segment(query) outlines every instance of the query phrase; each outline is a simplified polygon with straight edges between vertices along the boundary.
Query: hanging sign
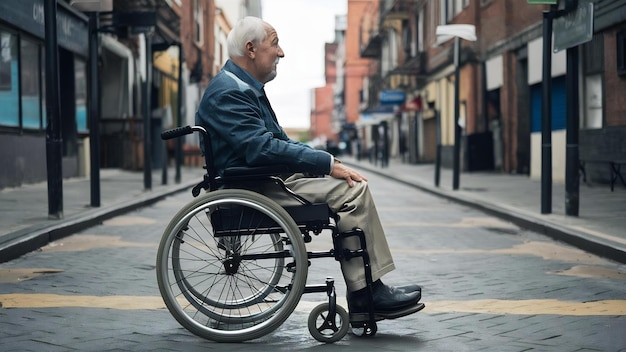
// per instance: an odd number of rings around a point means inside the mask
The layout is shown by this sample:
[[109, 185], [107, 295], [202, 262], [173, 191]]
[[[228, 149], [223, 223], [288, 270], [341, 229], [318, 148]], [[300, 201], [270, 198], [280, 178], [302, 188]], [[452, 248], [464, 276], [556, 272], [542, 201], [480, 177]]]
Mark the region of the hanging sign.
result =
[[404, 91], [398, 90], [382, 90], [380, 94], [379, 100], [381, 105], [399, 105], [404, 103], [406, 99], [406, 95]]
[[580, 45], [592, 40], [593, 35], [594, 15], [594, 3], [585, 3], [580, 5], [572, 11], [560, 17], [554, 19], [553, 27], [554, 39], [554, 53], [566, 49]]

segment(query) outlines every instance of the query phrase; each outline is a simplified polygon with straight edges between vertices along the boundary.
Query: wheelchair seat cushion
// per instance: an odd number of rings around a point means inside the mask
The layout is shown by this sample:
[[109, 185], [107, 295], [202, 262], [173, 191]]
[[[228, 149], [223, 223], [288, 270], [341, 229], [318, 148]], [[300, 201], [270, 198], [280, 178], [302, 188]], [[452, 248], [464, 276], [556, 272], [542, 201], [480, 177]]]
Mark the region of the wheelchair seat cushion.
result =
[[224, 177], [229, 178], [250, 177], [252, 178], [257, 177], [278, 176], [282, 174], [287, 174], [291, 173], [287, 165], [267, 165], [265, 166], [260, 166], [250, 167], [246, 166], [242, 167], [230, 167], [224, 170]]

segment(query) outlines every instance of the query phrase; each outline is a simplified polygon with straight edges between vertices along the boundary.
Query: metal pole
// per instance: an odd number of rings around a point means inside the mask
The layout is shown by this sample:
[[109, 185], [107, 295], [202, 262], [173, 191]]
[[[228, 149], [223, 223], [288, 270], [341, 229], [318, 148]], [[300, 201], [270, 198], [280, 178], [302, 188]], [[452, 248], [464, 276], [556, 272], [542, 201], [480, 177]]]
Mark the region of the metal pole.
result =
[[168, 148], [166, 143], [162, 143], [163, 147], [162, 149], [163, 151], [162, 165], [161, 182], [162, 186], [167, 184], [168, 172]]
[[551, 130], [552, 126], [551, 121], [552, 117], [551, 112], [552, 108], [551, 93], [552, 88], [551, 79], [552, 23], [556, 7], [552, 4], [550, 11], [543, 11], [543, 56], [542, 89], [542, 156], [541, 185], [541, 214], [548, 214], [552, 212], [552, 167]]
[[441, 156], [441, 121], [439, 111], [433, 108], [435, 113], [436, 123], [436, 143], [435, 166], [435, 178], [434, 182], [436, 187], [439, 187], [440, 183]]
[[59, 87], [58, 56], [57, 27], [57, 0], [44, 0], [45, 40], [46, 107], [47, 122], [46, 137], [47, 176], [48, 196], [48, 218], [59, 219], [63, 218], [63, 194], [62, 171], [62, 144]]
[[458, 190], [460, 181], [460, 151], [461, 129], [459, 124], [460, 106], [460, 83], [460, 38], [455, 36], [454, 49], [455, 81], [454, 88], [455, 93], [454, 104], [454, 144], [453, 167], [453, 190]]
[[99, 122], [100, 118], [99, 89], [99, 76], [98, 59], [99, 37], [98, 31], [99, 21], [99, 14], [93, 11], [89, 16], [89, 33], [90, 37], [89, 48], [89, 63], [90, 67], [89, 72], [89, 116], [90, 124], [89, 128], [90, 138], [90, 185], [91, 207], [100, 207], [101, 203], [100, 180], [100, 145]]
[[[183, 48], [182, 43], [178, 43], [179, 52], [178, 61], [178, 89], [177, 93], [178, 107], [178, 116], [177, 127], [182, 127], [182, 123], [185, 112], [185, 105], [183, 101], [183, 80], [182, 78], [183, 74], [182, 65], [184, 57]], [[175, 183], [181, 183], [181, 175], [182, 153], [182, 138], [177, 138], [176, 140], [175, 159], [176, 157]]]
[[566, 146], [565, 205], [566, 215], [579, 216], [579, 146], [578, 142], [579, 126], [579, 105], [578, 94], [579, 84], [578, 75], [579, 53], [578, 47], [575, 47], [567, 49], [566, 86], [567, 91], [566, 98], [567, 115], [566, 124]]
[[151, 190], [152, 186], [152, 174], [151, 151], [152, 147], [151, 138], [151, 96], [152, 74], [152, 51], [151, 34], [147, 32], [145, 36], [146, 46], [146, 64], [145, 62], [146, 74], [144, 88], [144, 104], [143, 109], [144, 115], [143, 119], [144, 139], [144, 158], [143, 156], [144, 186], [144, 190]]
[[377, 125], [372, 125], [372, 133], [374, 144], [374, 154], [373, 156], [374, 160], [374, 165], [378, 165], [379, 153], [380, 145], [379, 128], [379, 124], [375, 124]]
[[[163, 145], [162, 146], [162, 150], [163, 156], [161, 161], [162, 163], [161, 171], [162, 169], [161, 178], [161, 185], [165, 185], [167, 184], [168, 174], [168, 161], [169, 163], [168, 156], [168, 152], [169, 152], [167, 144], [165, 141], [158, 141], [158, 139], [156, 143]], [[163, 115], [160, 121], [161, 121], [161, 126], [163, 126], [164, 113]]]
[[381, 167], [388, 167], [389, 165], [389, 124], [387, 121], [383, 121], [382, 126], [383, 124], [383, 151], [382, 155], [383, 159], [381, 162]]

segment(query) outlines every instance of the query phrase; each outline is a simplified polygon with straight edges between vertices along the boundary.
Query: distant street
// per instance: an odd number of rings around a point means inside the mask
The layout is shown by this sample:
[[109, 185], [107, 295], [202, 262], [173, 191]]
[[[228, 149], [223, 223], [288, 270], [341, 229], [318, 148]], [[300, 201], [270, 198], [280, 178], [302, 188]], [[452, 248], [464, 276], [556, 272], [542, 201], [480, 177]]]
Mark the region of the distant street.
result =
[[[291, 351], [295, 350], [338, 351], [626, 351], [626, 266], [595, 256], [472, 209], [433, 196], [373, 174], [367, 174], [397, 267], [384, 281], [388, 284], [416, 282], [423, 286], [424, 311], [401, 319], [379, 322], [377, 336], [368, 338], [351, 335], [332, 345], [324, 345], [313, 339], [307, 329], [308, 312], [326, 298], [323, 294], [304, 295], [298, 308], [274, 334], [242, 344], [220, 344], [202, 339], [182, 328], [166, 309], [158, 290], [155, 272], [156, 250], [163, 230], [173, 214], [192, 198], [190, 192], [180, 193], [150, 206], [112, 219], [0, 266], [0, 350], [7, 351]], [[340, 302], [345, 308], [345, 289], [338, 263], [330, 259], [313, 259], [309, 272], [309, 283], [321, 284], [328, 275], [335, 277]], [[327, 250], [331, 239], [323, 234], [307, 246], [312, 250]]]

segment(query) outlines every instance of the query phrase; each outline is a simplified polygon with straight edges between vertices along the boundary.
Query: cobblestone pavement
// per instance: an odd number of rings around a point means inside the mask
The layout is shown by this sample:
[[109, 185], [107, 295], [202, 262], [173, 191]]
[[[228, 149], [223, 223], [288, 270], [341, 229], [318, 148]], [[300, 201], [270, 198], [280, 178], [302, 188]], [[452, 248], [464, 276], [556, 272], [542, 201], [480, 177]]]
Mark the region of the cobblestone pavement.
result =
[[[0, 350], [15, 351], [119, 350], [138, 351], [198, 350], [233, 351], [349, 350], [375, 351], [626, 351], [626, 266], [584, 252], [477, 211], [375, 175], [368, 176], [398, 269], [384, 277], [387, 284], [415, 282], [423, 285], [424, 310], [408, 317], [379, 322], [376, 337], [368, 338], [349, 335], [333, 345], [320, 344], [309, 335], [306, 325], [309, 310], [326, 299], [323, 294], [307, 294], [287, 321], [274, 333], [263, 338], [240, 344], [219, 344], [197, 337], [181, 327], [165, 308], [157, 287], [155, 272], [156, 251], [162, 231], [173, 214], [192, 198], [188, 192], [177, 194], [155, 204], [111, 219], [0, 266]], [[336, 278], [340, 305], [345, 305], [345, 290], [338, 264], [330, 259], [314, 259], [309, 272], [309, 283], [322, 283], [328, 274]], [[330, 239], [322, 234], [307, 246], [311, 250], [330, 249]]]

